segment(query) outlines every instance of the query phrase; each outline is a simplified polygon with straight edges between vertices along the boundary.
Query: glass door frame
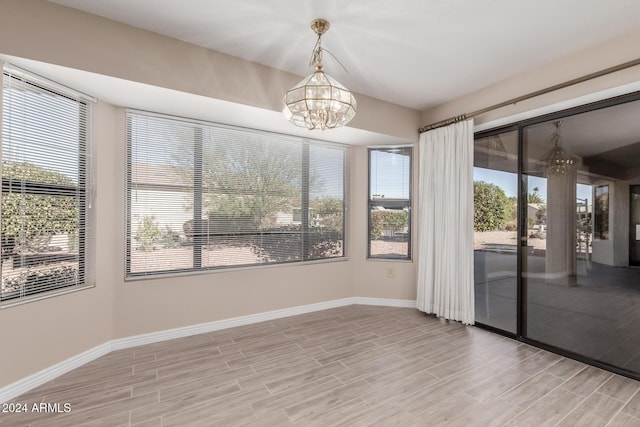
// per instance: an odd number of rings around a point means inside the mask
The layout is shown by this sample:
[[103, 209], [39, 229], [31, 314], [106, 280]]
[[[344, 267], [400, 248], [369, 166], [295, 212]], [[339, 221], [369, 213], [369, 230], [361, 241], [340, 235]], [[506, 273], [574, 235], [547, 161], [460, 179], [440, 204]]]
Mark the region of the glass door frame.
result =
[[[494, 136], [509, 132], [517, 132], [518, 144], [517, 157], [518, 155], [517, 178], [518, 183], [517, 192], [517, 211], [516, 215], [517, 221], [517, 231], [518, 241], [516, 245], [516, 314], [517, 318], [516, 323], [516, 333], [504, 330], [497, 327], [479, 322], [474, 323], [477, 326], [511, 338], [519, 339], [521, 328], [521, 300], [522, 296], [521, 291], [521, 283], [522, 277], [521, 270], [521, 240], [522, 232], [520, 229], [521, 223], [522, 207], [520, 202], [521, 196], [521, 188], [520, 179], [523, 166], [521, 160], [522, 155], [521, 130], [519, 124], [510, 124], [512, 125], [503, 126], [475, 133], [474, 140]], [[526, 207], [524, 211], [526, 213]]]
[[[637, 249], [639, 245], [637, 235], [638, 232], [636, 228], [638, 225], [633, 223], [633, 210], [634, 208], [632, 199], [633, 199], [634, 194], [640, 195], [640, 184], [636, 185], [630, 185], [629, 192], [629, 252], [628, 256], [629, 260], [629, 267], [640, 267], [640, 254]], [[632, 250], [636, 255], [637, 259], [632, 259]], [[633, 248], [634, 245], [637, 248]]]
[[518, 231], [516, 283], [516, 316], [517, 330], [516, 334], [488, 325], [476, 322], [476, 326], [517, 340], [524, 343], [594, 366], [640, 381], [640, 373], [633, 372], [574, 352], [538, 341], [527, 337], [526, 296], [527, 285], [526, 280], [523, 276], [523, 267], [524, 248], [527, 244], [527, 201], [528, 185], [527, 176], [523, 174], [525, 163], [525, 152], [524, 131], [527, 127], [605, 108], [640, 100], [640, 91], [634, 92], [598, 101], [519, 121], [474, 133], [474, 140], [503, 133], [517, 130], [518, 134], [518, 200], [517, 205]]

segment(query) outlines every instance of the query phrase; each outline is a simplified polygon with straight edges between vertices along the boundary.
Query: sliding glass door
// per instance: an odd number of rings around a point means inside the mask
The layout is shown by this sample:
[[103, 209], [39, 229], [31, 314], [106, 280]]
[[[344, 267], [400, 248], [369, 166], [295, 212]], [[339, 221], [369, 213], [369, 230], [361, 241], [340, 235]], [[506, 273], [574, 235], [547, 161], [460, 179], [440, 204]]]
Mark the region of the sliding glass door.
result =
[[[476, 138], [475, 180], [477, 188], [475, 212], [476, 216], [475, 246], [476, 322], [514, 334], [521, 340], [638, 378], [640, 374], [640, 270], [634, 266], [640, 264], [640, 132], [640, 93], [520, 123], [499, 133], [484, 132]], [[504, 207], [507, 221], [494, 223], [487, 199], [495, 205], [499, 199], [514, 200], [517, 196], [518, 215], [514, 215], [511, 205]], [[498, 146], [494, 136], [499, 136], [505, 150], [488, 150], [487, 146]], [[518, 230], [515, 236], [507, 236], [510, 229]], [[488, 191], [492, 197], [481, 196]]]
[[474, 262], [475, 270], [474, 281], [476, 316], [477, 322], [515, 334], [516, 330], [517, 300], [517, 214], [518, 164], [517, 160], [518, 146], [517, 131], [508, 131], [476, 139], [474, 149]]

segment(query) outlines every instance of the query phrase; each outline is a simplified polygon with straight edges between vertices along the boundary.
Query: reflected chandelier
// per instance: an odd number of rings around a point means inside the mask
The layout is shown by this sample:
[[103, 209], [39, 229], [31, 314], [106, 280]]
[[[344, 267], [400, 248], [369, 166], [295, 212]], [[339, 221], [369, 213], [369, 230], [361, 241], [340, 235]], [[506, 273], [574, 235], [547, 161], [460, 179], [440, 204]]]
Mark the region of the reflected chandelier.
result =
[[568, 172], [575, 166], [575, 160], [571, 155], [561, 148], [560, 143], [560, 129], [562, 125], [562, 121], [554, 121], [555, 128], [554, 132], [547, 138], [547, 143], [552, 144], [554, 147], [546, 158], [546, 169], [549, 174], [553, 174], [560, 175]]
[[356, 100], [352, 93], [341, 84], [323, 71], [322, 54], [324, 50], [321, 46], [321, 37], [329, 28], [329, 22], [324, 19], [315, 19], [311, 24], [311, 28], [318, 36], [310, 62], [310, 66], [315, 66], [315, 71], [292, 88], [286, 92], [283, 101], [283, 114], [290, 122], [297, 126], [306, 128], [310, 130], [317, 129], [325, 130], [345, 125], [355, 117], [357, 106]]

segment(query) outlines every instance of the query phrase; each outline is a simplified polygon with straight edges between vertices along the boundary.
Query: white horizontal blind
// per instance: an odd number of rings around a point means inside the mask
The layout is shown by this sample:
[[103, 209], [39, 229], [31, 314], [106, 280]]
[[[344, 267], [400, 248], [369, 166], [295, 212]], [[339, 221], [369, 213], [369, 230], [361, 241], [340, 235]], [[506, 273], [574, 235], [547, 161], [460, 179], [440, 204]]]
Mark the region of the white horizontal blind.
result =
[[129, 110], [127, 117], [128, 160], [127, 183], [128, 204], [127, 215], [127, 277], [134, 277], [190, 271], [304, 261], [344, 256], [344, 191], [346, 150], [343, 146], [315, 143], [288, 136], [169, 117]]
[[56, 90], [59, 86], [52, 82], [48, 85], [46, 79], [6, 65], [3, 74], [2, 113], [2, 180], [1, 213], [2, 286], [0, 294], [2, 305], [18, 303], [24, 300], [92, 285], [86, 256], [90, 245], [87, 170], [88, 166], [89, 104], [79, 93], [76, 97], [70, 89], [62, 93]]
[[399, 147], [397, 148], [377, 148], [369, 150], [369, 258], [404, 259], [411, 259], [411, 179], [412, 147]]

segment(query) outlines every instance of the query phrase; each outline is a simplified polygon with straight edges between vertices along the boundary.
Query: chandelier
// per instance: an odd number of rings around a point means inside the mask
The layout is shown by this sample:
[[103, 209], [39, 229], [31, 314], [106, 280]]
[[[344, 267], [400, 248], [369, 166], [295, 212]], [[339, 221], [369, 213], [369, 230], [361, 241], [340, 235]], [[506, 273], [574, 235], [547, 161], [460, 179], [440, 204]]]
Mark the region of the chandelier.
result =
[[283, 114], [290, 122], [297, 126], [306, 128], [310, 130], [317, 129], [325, 130], [345, 125], [355, 117], [357, 105], [356, 100], [352, 93], [341, 84], [323, 71], [322, 54], [324, 50], [321, 45], [321, 37], [329, 28], [329, 22], [324, 19], [315, 19], [311, 24], [311, 28], [318, 36], [309, 65], [315, 67], [315, 71], [292, 88], [286, 92], [283, 101]]
[[553, 144], [553, 148], [546, 158], [546, 169], [549, 174], [561, 175], [570, 171], [575, 166], [575, 160], [571, 155], [561, 148], [560, 143], [560, 129], [562, 125], [562, 121], [554, 121], [555, 131], [547, 138], [547, 143]]

